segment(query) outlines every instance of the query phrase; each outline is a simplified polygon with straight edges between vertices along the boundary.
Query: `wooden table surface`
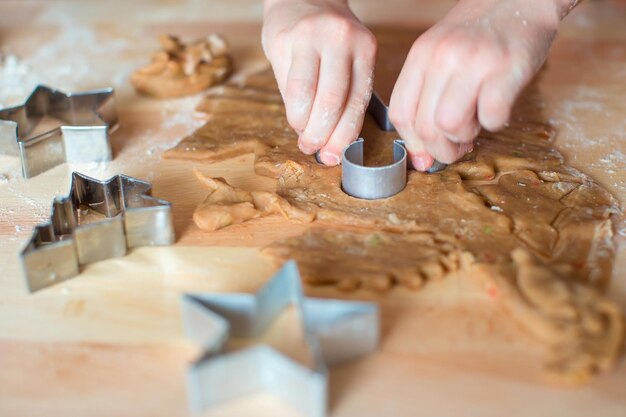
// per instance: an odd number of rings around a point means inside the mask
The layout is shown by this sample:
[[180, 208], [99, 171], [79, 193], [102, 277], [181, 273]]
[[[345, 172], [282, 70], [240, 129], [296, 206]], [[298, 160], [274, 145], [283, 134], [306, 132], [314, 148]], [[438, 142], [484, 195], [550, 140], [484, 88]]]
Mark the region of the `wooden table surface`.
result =
[[[206, 193], [193, 178], [192, 168], [225, 177], [234, 184], [249, 189], [272, 186], [270, 180], [253, 175], [251, 154], [215, 165], [161, 161], [162, 152], [203, 124], [203, 115], [193, 112], [201, 96], [161, 102], [136, 96], [127, 80], [133, 69], [146, 62], [160, 33], [176, 33], [188, 39], [214, 31], [222, 32], [232, 42], [239, 71], [251, 71], [264, 63], [259, 45], [261, 1], [244, 0], [70, 1], [1, 0], [0, 5], [0, 49], [20, 56], [21, 64], [11, 69], [0, 68], [0, 107], [19, 103], [38, 81], [69, 91], [115, 86], [121, 125], [112, 137], [115, 159], [107, 164], [65, 164], [30, 180], [21, 179], [17, 159], [0, 155], [0, 416], [186, 416], [184, 370], [200, 352], [182, 334], [179, 310], [179, 294], [190, 291], [254, 291], [276, 270], [257, 249], [281, 236], [300, 233], [305, 228], [277, 218], [268, 218], [205, 235], [191, 221], [191, 211]], [[384, 296], [369, 293], [341, 294], [325, 288], [306, 288], [309, 295], [368, 299], [380, 303], [382, 314], [382, 340], [379, 352], [331, 370], [330, 416], [403, 416], [516, 415], [626, 416], [626, 365], [623, 359], [616, 370], [599, 377], [581, 389], [564, 389], [545, 384], [541, 374], [542, 347], [517, 327], [481, 289], [456, 276], [430, 285], [416, 293], [398, 289]], [[560, 129], [557, 145], [570, 164], [596, 178], [624, 204], [626, 190], [626, 1], [587, 1], [564, 24], [539, 83], [546, 119]], [[66, 194], [73, 170], [103, 179], [120, 172], [154, 182], [154, 194], [173, 202], [178, 241], [173, 247], [137, 249], [127, 256], [89, 265], [80, 277], [31, 295], [26, 293], [17, 256], [36, 224], [48, 218], [52, 197]], [[384, 38], [391, 32], [407, 40], [433, 23], [454, 3], [450, 1], [353, 1], [355, 12]], [[268, 393], [258, 393], [207, 411], [208, 416], [292, 416], [295, 412]], [[622, 215], [616, 219], [615, 235], [619, 245], [611, 294], [626, 310], [626, 225]], [[387, 95], [406, 46], [383, 40], [377, 85], [382, 95]], [[293, 335], [279, 332], [278, 346], [289, 353]]]

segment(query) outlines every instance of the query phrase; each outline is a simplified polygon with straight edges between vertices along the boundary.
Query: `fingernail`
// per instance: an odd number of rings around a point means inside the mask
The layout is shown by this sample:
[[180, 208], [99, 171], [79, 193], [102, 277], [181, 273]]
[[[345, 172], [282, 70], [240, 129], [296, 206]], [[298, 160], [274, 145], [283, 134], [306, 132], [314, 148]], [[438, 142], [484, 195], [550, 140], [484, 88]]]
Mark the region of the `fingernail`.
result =
[[340, 158], [336, 155], [330, 152], [326, 151], [321, 153], [321, 159], [324, 164], [328, 166], [335, 166], [339, 164], [340, 162]]
[[432, 166], [433, 162], [433, 158], [427, 153], [422, 152], [420, 153], [411, 155], [411, 161], [414, 169], [423, 172], [427, 170]]

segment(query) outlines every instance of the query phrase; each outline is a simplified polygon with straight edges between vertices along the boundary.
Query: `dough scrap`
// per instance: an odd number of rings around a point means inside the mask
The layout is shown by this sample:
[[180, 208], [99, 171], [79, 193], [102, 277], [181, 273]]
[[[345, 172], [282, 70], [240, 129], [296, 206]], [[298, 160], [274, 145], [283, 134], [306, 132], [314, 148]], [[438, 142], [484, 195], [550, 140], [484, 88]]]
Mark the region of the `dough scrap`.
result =
[[225, 40], [217, 34], [212, 34], [207, 37], [185, 45], [176, 36], [162, 35], [159, 39], [163, 49], [154, 55], [150, 64], [137, 70], [131, 77], [131, 82], [136, 90], [140, 93], [159, 98], [168, 98], [192, 95], [224, 81], [232, 73], [232, 60]]
[[593, 374], [611, 369], [621, 354], [624, 340], [624, 319], [619, 307], [595, 288], [586, 286], [570, 278], [568, 265], [559, 264], [548, 264], [540, 260], [525, 249], [517, 248], [512, 253], [512, 271], [496, 270], [474, 276], [487, 280], [500, 296], [500, 300], [518, 322], [522, 324], [530, 333], [550, 347], [551, 353], [547, 366], [550, 376], [558, 382], [577, 385], [587, 382]]
[[[609, 282], [614, 256], [611, 215], [620, 210], [614, 197], [582, 172], [565, 165], [561, 154], [552, 146], [556, 131], [546, 123], [518, 118], [499, 133], [481, 132], [472, 153], [435, 175], [409, 171], [406, 189], [389, 199], [369, 201], [352, 198], [341, 191], [341, 167], [325, 167], [298, 150], [295, 133], [290, 130], [276, 90], [257, 79], [254, 85], [226, 86], [219, 92], [211, 92], [201, 107], [213, 115], [207, 124], [170, 151], [178, 157], [215, 162], [252, 151], [255, 155], [254, 167], [257, 174], [276, 179], [276, 192], [241, 192], [220, 180], [224, 189], [219, 194], [216, 187], [194, 214], [197, 226], [208, 231], [236, 222], [277, 213], [289, 218], [316, 223], [305, 235], [279, 240], [263, 250], [277, 262], [297, 258], [305, 281], [312, 285], [332, 285], [347, 291], [363, 288], [382, 292], [399, 285], [417, 290], [430, 280], [461, 270], [471, 279], [483, 280], [488, 291], [495, 291], [498, 299], [514, 319], [552, 351], [546, 368], [565, 383], [583, 383], [593, 374], [610, 368], [619, 355], [625, 327], [619, 307], [603, 294]], [[364, 127], [367, 164], [387, 163], [395, 134], [379, 131], [368, 115]], [[532, 96], [520, 105], [534, 109]]]
[[254, 191], [250, 192], [232, 187], [223, 178], [211, 178], [205, 176], [197, 170], [194, 170], [196, 176], [210, 191], [209, 195], [195, 210], [193, 216], [194, 222], [202, 229], [206, 231], [214, 231], [230, 225], [241, 223], [249, 220], [274, 214], [279, 214], [288, 219], [306, 222], [312, 222], [316, 214], [294, 206], [274, 193], [262, 191]]

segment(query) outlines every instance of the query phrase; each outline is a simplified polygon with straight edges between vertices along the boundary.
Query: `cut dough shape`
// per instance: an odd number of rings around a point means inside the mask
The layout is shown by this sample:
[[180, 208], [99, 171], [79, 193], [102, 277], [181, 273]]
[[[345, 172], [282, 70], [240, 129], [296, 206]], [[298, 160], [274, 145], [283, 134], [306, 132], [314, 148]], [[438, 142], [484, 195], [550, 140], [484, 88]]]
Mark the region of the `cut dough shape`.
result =
[[205, 231], [214, 231], [227, 226], [244, 222], [248, 220], [273, 214], [279, 214], [288, 219], [309, 222], [313, 221], [316, 213], [301, 209], [291, 204], [281, 197], [272, 192], [260, 191], [249, 192], [232, 187], [223, 178], [208, 178], [196, 170], [195, 173], [197, 177], [210, 191], [204, 202], [199, 205], [194, 212], [193, 218], [195, 223]]
[[211, 34], [207, 38], [185, 45], [177, 37], [166, 35], [161, 36], [160, 40], [163, 50], [155, 54], [152, 59], [152, 63], [137, 70], [131, 77], [131, 82], [137, 91], [143, 94], [159, 98], [168, 98], [192, 95], [224, 81], [232, 72], [232, 60], [225, 40], [216, 34]]

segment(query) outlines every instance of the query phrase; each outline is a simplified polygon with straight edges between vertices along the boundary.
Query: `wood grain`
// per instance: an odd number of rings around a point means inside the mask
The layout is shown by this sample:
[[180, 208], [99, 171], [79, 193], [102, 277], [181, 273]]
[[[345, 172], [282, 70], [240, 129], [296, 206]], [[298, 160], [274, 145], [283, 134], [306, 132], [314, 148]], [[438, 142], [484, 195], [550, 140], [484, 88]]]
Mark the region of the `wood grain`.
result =
[[[121, 125], [112, 139], [116, 159], [108, 164], [63, 165], [28, 181], [19, 178], [17, 159], [0, 155], [0, 366], [0, 416], [187, 416], [184, 386], [184, 368], [198, 353], [198, 348], [186, 342], [181, 331], [179, 297], [186, 291], [255, 291], [276, 269], [257, 249], [278, 238], [301, 233], [304, 227], [276, 218], [261, 219], [206, 235], [191, 222], [191, 211], [206, 193], [193, 177], [192, 168], [223, 177], [246, 189], [267, 189], [272, 183], [253, 174], [251, 154], [215, 165], [160, 160], [161, 153], [204, 122], [193, 110], [200, 97], [159, 102], [134, 95], [126, 78], [133, 68], [147, 61], [160, 33], [171, 32], [190, 38], [218, 30], [232, 42], [240, 73], [263, 66], [259, 37], [260, 2], [252, 0], [213, 2], [186, 0], [114, 2], [7, 0], [0, 2], [0, 44], [23, 57], [38, 57], [28, 65], [44, 79], [62, 88], [83, 89], [115, 84]], [[541, 375], [542, 348], [517, 327], [485, 293], [459, 275], [444, 281], [437, 281], [414, 293], [399, 288], [384, 296], [363, 292], [343, 294], [327, 288], [306, 288], [309, 295], [373, 300], [381, 305], [383, 339], [378, 353], [333, 369], [331, 376], [331, 416], [403, 416], [514, 415], [623, 416], [626, 408], [626, 364], [584, 387], [573, 391], [546, 385]], [[621, 1], [584, 3], [566, 22], [539, 84], [546, 105], [544, 113], [561, 131], [557, 144], [574, 166], [593, 176], [624, 202], [626, 183], [624, 160], [615, 159], [613, 165], [601, 161], [618, 151], [625, 154], [626, 74], [626, 9]], [[178, 243], [170, 248], [140, 248], [127, 256], [90, 265], [79, 278], [32, 295], [26, 294], [17, 255], [34, 225], [46, 219], [53, 196], [66, 194], [72, 169], [103, 179], [120, 172], [154, 182], [154, 194], [173, 202]], [[387, 96], [413, 38], [444, 14], [449, 2], [397, 0], [391, 3], [369, 0], [354, 3], [356, 13], [370, 23], [381, 40], [377, 88]], [[292, 416], [295, 412], [265, 392], [208, 411], [209, 416]], [[619, 245], [611, 295], [626, 308], [626, 238], [617, 233]], [[91, 35], [101, 46], [85, 44]], [[621, 217], [615, 231], [625, 230]], [[294, 336], [284, 333], [285, 344]], [[67, 72], [58, 69], [70, 62]]]

